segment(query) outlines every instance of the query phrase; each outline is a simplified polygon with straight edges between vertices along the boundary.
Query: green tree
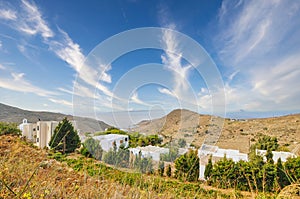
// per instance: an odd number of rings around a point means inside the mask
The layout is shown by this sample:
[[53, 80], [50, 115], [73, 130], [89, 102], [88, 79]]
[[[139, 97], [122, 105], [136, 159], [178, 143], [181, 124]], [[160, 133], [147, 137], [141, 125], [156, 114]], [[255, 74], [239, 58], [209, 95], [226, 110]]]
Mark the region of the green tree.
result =
[[74, 150], [80, 146], [80, 139], [78, 135], [71, 122], [66, 118], [65, 118], [58, 124], [59, 125], [55, 128], [54, 133], [49, 143], [50, 148], [53, 149], [60, 151], [63, 153], [70, 153], [76, 151]]
[[153, 168], [152, 159], [151, 157], [143, 158], [142, 157], [141, 151], [138, 155], [136, 155], [135, 159], [133, 165], [134, 163], [134, 168], [138, 170], [139, 172], [144, 173], [153, 173]]
[[171, 177], [172, 173], [171, 165], [169, 164], [166, 171], [166, 175], [169, 177]]
[[267, 163], [274, 164], [273, 155], [273, 154], [270, 148], [268, 148], [266, 154]]
[[158, 169], [158, 173], [162, 178], [164, 174], [164, 168], [165, 166], [163, 161], [160, 161], [159, 164]]
[[87, 138], [89, 139], [86, 139], [83, 145], [92, 156], [93, 157], [98, 160], [101, 160], [102, 159], [103, 149], [102, 149], [99, 141], [92, 138]]
[[300, 157], [296, 157], [298, 158], [288, 158], [284, 165], [285, 170], [290, 183], [296, 183], [300, 178]]
[[129, 158], [130, 154], [129, 150], [122, 145], [121, 145], [118, 150], [116, 146], [115, 143], [113, 149], [110, 150], [104, 155], [103, 160], [105, 163], [119, 167], [121, 167], [125, 168], [129, 167]]
[[262, 181], [263, 191], [272, 192], [275, 184], [276, 172], [276, 170], [275, 165], [271, 163], [267, 162], [268, 163], [264, 164], [263, 169], [261, 171], [263, 172], [262, 177], [263, 175], [263, 183]]
[[175, 160], [175, 177], [183, 181], [197, 181], [197, 180], [199, 176], [199, 158], [197, 154], [197, 151], [190, 150], [190, 151], [181, 156]]
[[178, 141], [178, 143], [179, 147], [184, 148], [186, 145], [186, 140], [182, 138], [181, 137]]
[[288, 177], [286, 173], [283, 165], [282, 162], [281, 158], [280, 157], [277, 161], [276, 167], [276, 171], [277, 181], [281, 189], [290, 184]]
[[161, 154], [160, 156], [160, 160], [163, 161], [170, 162], [174, 162], [174, 161], [178, 156], [178, 148], [174, 147], [170, 147], [169, 149], [169, 153], [165, 154]]
[[206, 180], [210, 178], [212, 172], [213, 166], [212, 161], [212, 157], [211, 155], [208, 161], [208, 163], [205, 168], [204, 175], [204, 176]]
[[277, 150], [279, 146], [278, 141], [276, 137], [273, 137], [265, 135], [266, 136], [261, 137], [256, 144], [256, 147], [257, 149], [266, 150], [270, 149], [271, 151], [275, 151]]

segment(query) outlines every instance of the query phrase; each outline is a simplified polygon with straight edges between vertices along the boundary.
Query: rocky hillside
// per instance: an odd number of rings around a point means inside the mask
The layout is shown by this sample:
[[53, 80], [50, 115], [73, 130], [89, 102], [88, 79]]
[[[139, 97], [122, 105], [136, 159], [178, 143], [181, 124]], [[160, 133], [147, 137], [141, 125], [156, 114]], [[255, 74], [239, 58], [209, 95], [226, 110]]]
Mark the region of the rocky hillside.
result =
[[78, 128], [82, 132], [91, 132], [102, 131], [106, 128], [109, 128], [110, 126], [102, 121], [98, 121], [90, 118], [76, 117], [71, 116], [73, 115], [67, 115], [59, 113], [47, 112], [43, 112], [29, 111], [10, 106], [3, 104], [0, 103], [0, 121], [18, 123], [16, 124], [22, 123], [23, 119], [26, 118], [29, 122], [33, 123], [39, 121], [37, 120], [46, 121], [61, 121], [66, 116], [69, 120], [73, 120], [77, 121]]
[[[300, 150], [300, 114], [289, 115], [285, 116], [259, 119], [237, 120], [230, 119], [228, 118], [224, 119], [207, 115], [198, 114], [198, 113], [187, 110], [182, 110], [178, 109], [171, 112], [167, 115], [161, 118], [150, 121], [141, 121], [134, 130], [146, 134], [150, 134], [157, 133], [163, 135], [165, 138], [174, 139], [184, 138], [188, 143], [199, 147], [205, 140], [212, 138], [217, 141], [216, 145], [225, 148], [238, 149], [243, 152], [248, 152], [251, 144], [256, 142], [261, 135], [268, 135], [277, 137], [281, 146], [287, 150], [292, 151], [299, 154]], [[215, 124], [217, 123], [221, 124], [223, 120], [224, 124], [223, 127]], [[221, 133], [220, 137], [218, 136], [220, 131]]]

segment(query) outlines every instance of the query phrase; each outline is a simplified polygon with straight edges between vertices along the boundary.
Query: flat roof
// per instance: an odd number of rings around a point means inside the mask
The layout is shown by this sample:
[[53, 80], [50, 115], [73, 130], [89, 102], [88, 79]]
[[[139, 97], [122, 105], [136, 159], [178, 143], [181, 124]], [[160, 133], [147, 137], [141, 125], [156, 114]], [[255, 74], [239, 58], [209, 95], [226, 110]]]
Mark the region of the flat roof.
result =
[[138, 150], [150, 152], [167, 152], [170, 150], [167, 148], [160, 147], [149, 145], [148, 146], [142, 147], [131, 148], [131, 149], [136, 150]]
[[94, 136], [93, 138], [97, 139], [98, 140], [105, 140], [103, 139], [109, 140], [119, 138], [128, 138], [128, 135], [114, 134], [105, 134], [107, 135], [102, 135]]

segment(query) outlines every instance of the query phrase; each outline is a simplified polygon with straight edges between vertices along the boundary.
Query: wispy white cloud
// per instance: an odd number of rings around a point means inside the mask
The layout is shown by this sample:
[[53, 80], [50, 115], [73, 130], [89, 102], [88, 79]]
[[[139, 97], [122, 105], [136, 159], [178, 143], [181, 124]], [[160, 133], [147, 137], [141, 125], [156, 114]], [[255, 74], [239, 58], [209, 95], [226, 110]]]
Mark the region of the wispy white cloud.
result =
[[[41, 11], [33, 1], [25, 0], [21, 0], [21, 8], [17, 14], [15, 11], [16, 17], [18, 20], [12, 23], [11, 27], [19, 31], [19, 32], [34, 36], [38, 35], [41, 36], [43, 43], [49, 46], [49, 50], [53, 52], [57, 57], [65, 62], [78, 74], [77, 78], [81, 80], [83, 84], [77, 91], [84, 91], [83, 95], [87, 93], [86, 89], [82, 89], [83, 87], [87, 88], [86, 84], [90, 85], [89, 89], [94, 90], [95, 88], [100, 90], [106, 95], [111, 96], [113, 95], [111, 91], [103, 84], [100, 82], [111, 83], [111, 77], [107, 72], [112, 68], [109, 66], [105, 66], [100, 62], [92, 64], [97, 64], [97, 67], [92, 67], [87, 64], [83, 66], [85, 57], [79, 44], [73, 41], [69, 34], [63, 30], [59, 28], [56, 30], [51, 29], [48, 22], [44, 19], [43, 14]], [[19, 44], [18, 47], [19, 51], [26, 57], [26, 46]], [[91, 93], [88, 94], [91, 96]], [[9, 13], [13, 13], [12, 11]]]
[[[51, 40], [47, 42], [49, 44], [50, 50], [54, 52], [56, 56], [63, 60], [77, 72], [77, 80], [78, 80], [77, 84], [90, 84], [87, 86], [81, 85], [80, 88], [84, 87], [93, 91], [95, 88], [106, 94], [104, 95], [113, 96], [113, 93], [101, 82], [111, 83], [111, 77], [108, 73], [112, 66], [108, 66], [101, 64], [101, 60], [93, 59], [92, 63], [85, 62], [85, 57], [79, 44], [75, 43], [66, 32], [59, 28], [59, 33], [60, 38], [57, 40]], [[79, 95], [81, 94], [79, 92], [83, 91], [82, 89], [78, 90], [75, 89], [76, 94]], [[84, 92], [86, 94], [86, 88]], [[91, 94], [88, 95], [91, 96]]]
[[20, 20], [17, 28], [21, 31], [27, 34], [32, 35], [41, 34], [44, 39], [46, 39], [54, 36], [54, 32], [48, 27], [48, 25], [45, 20], [44, 20], [40, 11], [34, 2], [30, 2], [26, 0], [22, 0], [22, 4], [24, 12], [24, 16], [22, 16]]
[[189, 86], [188, 78], [190, 70], [193, 68], [191, 65], [186, 65], [185, 67], [182, 63], [182, 56], [180, 53], [180, 49], [178, 41], [173, 32], [173, 31], [169, 30], [165, 30], [163, 34], [163, 48], [165, 52], [161, 57], [163, 65], [164, 63], [165, 68], [171, 72], [173, 76], [174, 86], [171, 92], [173, 93], [180, 98], [185, 96], [185, 92], [188, 90]]
[[79, 45], [72, 40], [66, 32], [60, 29], [59, 28], [59, 32], [61, 36], [60, 40], [51, 40], [47, 43], [49, 44], [50, 48], [59, 58], [63, 60], [67, 63], [77, 72], [79, 72], [83, 63], [84, 59], [85, 58]]
[[149, 104], [141, 100], [138, 95], [138, 92], [134, 92], [131, 97], [130, 100], [135, 103], [138, 104], [146, 106], [150, 105]]
[[1, 64], [0, 63], [0, 68], [1, 70], [5, 70], [6, 68]]
[[32, 84], [32, 83], [25, 79], [25, 74], [23, 73], [18, 73], [12, 72], [11, 71], [10, 76], [0, 77], [0, 87], [6, 89], [10, 90], [15, 91], [26, 93], [31, 93], [35, 94], [39, 96], [48, 97], [46, 96], [56, 95], [56, 93], [44, 89], [36, 86]]
[[[227, 100], [238, 101], [244, 110], [246, 108], [254, 110], [283, 110], [300, 109], [298, 101], [299, 97], [299, 89], [295, 88], [291, 89], [291, 85], [300, 85], [299, 63], [300, 51], [300, 41], [298, 36], [300, 33], [300, 21], [298, 20], [300, 16], [300, 2], [296, 1], [282, 1], [274, 0], [258, 2], [256, 1], [230, 1], [224, 0], [219, 13], [218, 24], [218, 30], [219, 34], [215, 36], [215, 43], [218, 50], [219, 57], [228, 70], [235, 71], [229, 77], [229, 82], [234, 78], [243, 78], [239, 85], [235, 85], [227, 86], [226, 96]], [[237, 96], [230, 98], [228, 94]], [[283, 26], [284, 23], [284, 28], [278, 28]]]
[[172, 97], [175, 97], [176, 99], [176, 95], [173, 93], [171, 92], [173, 91], [168, 90], [170, 89], [164, 88], [159, 87], [158, 90], [160, 93], [168, 95]]
[[16, 11], [9, 9], [0, 9], [0, 18], [7, 20], [16, 20], [17, 18]]
[[50, 101], [57, 104], [65, 105], [71, 107], [73, 106], [73, 103], [68, 101], [59, 99], [49, 98]]

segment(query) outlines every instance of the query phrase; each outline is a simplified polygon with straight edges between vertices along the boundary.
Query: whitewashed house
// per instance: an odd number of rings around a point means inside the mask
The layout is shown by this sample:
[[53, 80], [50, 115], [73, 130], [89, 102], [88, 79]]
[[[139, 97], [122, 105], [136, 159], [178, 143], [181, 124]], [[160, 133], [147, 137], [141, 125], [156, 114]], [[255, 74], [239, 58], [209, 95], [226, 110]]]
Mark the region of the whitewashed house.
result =
[[200, 165], [199, 178], [202, 180], [204, 180], [204, 176], [205, 168], [207, 164], [210, 157], [212, 157], [212, 162], [214, 163], [220, 160], [226, 156], [227, 159], [230, 159], [234, 161], [235, 162], [237, 162], [241, 160], [246, 161], [248, 161], [248, 155], [244, 153], [240, 153], [239, 150], [228, 149], [224, 149], [220, 148], [217, 146], [215, 146], [203, 144], [198, 150], [198, 155], [200, 159]]
[[[280, 158], [282, 162], [286, 162], [288, 158], [296, 158], [297, 156], [293, 153], [281, 151], [272, 151], [273, 157], [274, 158], [272, 158], [275, 163], [277, 163], [278, 159]], [[267, 150], [260, 150], [256, 149], [256, 155], [259, 155], [263, 157], [264, 161], [268, 160], [266, 158]]]
[[141, 147], [131, 148], [129, 148], [131, 155], [132, 156], [140, 155], [138, 154], [141, 153], [142, 158], [146, 158], [150, 157], [155, 161], [160, 161], [160, 155], [163, 154], [167, 154], [169, 153], [169, 149], [168, 148], [164, 148], [155, 146], [148, 145], [150, 146]]
[[54, 121], [38, 121], [36, 124], [36, 141], [35, 145], [39, 147], [40, 148], [48, 147], [49, 149], [49, 143], [53, 134], [55, 129], [59, 123], [60, 122]]
[[40, 148], [49, 147], [49, 143], [56, 127], [59, 123], [60, 122], [54, 121], [39, 121], [36, 123], [29, 123], [28, 124], [27, 119], [23, 119], [23, 123], [19, 125], [19, 128], [22, 132], [22, 136], [26, 137], [29, 141], [33, 142], [34, 144], [35, 145]]
[[29, 140], [29, 141], [34, 142], [35, 142], [36, 136], [36, 123], [28, 123], [27, 119], [23, 119], [23, 123], [19, 125], [19, 129], [21, 130], [22, 134], [22, 136]]
[[103, 150], [107, 152], [114, 147], [114, 142], [118, 150], [121, 145], [122, 145], [126, 148], [129, 147], [129, 139], [128, 135], [112, 134], [106, 134], [108, 135], [104, 135], [94, 136], [93, 138], [100, 141], [100, 144]]

